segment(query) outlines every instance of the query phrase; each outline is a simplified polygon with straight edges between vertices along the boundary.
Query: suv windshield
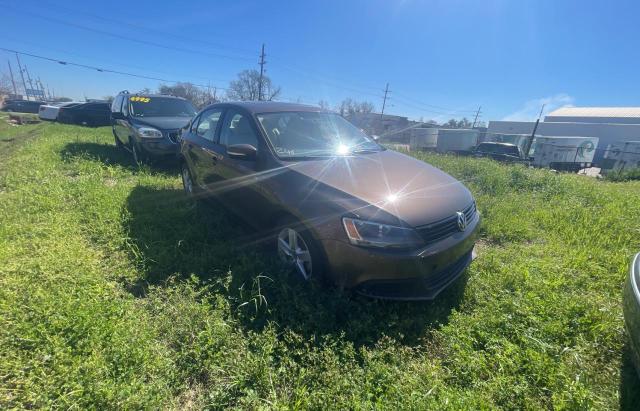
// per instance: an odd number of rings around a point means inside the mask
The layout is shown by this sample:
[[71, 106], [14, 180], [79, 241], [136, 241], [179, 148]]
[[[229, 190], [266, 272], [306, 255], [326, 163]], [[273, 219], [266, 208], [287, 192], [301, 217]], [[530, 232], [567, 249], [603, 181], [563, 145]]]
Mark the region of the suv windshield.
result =
[[187, 101], [181, 99], [164, 97], [153, 97], [133, 96], [129, 98], [131, 115], [137, 117], [193, 117], [196, 112], [192, 104]]
[[257, 114], [257, 118], [264, 129], [279, 158], [329, 156], [382, 150], [384, 149], [359, 129], [337, 114], [321, 112], [278, 112]]
[[492, 144], [480, 144], [478, 147], [478, 151], [487, 153], [504, 154], [508, 155], [519, 156], [519, 152], [518, 147], [510, 145]]

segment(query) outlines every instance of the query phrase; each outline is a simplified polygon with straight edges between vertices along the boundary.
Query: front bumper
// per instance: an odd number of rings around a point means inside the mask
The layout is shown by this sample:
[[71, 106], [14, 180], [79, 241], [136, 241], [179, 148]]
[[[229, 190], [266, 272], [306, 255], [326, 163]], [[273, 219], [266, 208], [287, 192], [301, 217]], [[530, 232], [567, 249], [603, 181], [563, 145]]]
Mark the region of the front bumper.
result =
[[623, 301], [623, 306], [625, 325], [628, 334], [629, 342], [629, 350], [636, 370], [640, 373], [640, 253], [634, 257], [625, 286]]
[[177, 130], [167, 130], [169, 131], [162, 130], [163, 138], [153, 139], [140, 139], [139, 145], [142, 150], [148, 154], [155, 156], [176, 155], [180, 152], [180, 145], [177, 139]]
[[429, 300], [434, 298], [461, 275], [471, 262], [473, 257], [473, 251], [480, 223], [480, 214], [477, 213], [464, 232], [458, 232], [438, 242], [418, 250], [408, 251], [395, 251], [358, 247], [346, 242], [335, 240], [321, 241], [326, 254], [330, 272], [335, 283], [344, 288], [351, 288], [362, 294], [377, 298], [400, 300]]

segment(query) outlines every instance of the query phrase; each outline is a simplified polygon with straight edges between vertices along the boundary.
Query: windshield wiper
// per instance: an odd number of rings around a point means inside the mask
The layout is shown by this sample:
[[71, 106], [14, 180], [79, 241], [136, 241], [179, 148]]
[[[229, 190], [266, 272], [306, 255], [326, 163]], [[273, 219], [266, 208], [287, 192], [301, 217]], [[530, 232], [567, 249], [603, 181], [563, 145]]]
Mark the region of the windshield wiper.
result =
[[352, 150], [351, 153], [354, 154], [360, 154], [373, 153], [378, 152], [383, 150], [380, 148], [370, 148], [368, 149], [362, 149]]

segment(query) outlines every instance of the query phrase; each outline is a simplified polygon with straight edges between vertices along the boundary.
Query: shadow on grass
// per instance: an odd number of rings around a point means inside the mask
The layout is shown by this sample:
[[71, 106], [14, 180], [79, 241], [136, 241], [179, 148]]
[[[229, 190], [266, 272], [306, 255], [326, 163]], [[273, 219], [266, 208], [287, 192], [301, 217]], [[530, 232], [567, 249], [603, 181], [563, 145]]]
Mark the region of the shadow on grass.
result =
[[[134, 161], [131, 153], [124, 148], [119, 148], [112, 144], [103, 144], [95, 142], [84, 142], [80, 141], [67, 144], [61, 152], [61, 157], [66, 161], [74, 158], [81, 157], [101, 162], [108, 165], [119, 165], [135, 172], [140, 168]], [[170, 157], [162, 157], [146, 163], [146, 165], [150, 166], [152, 171], [162, 173], [173, 175], [179, 172], [177, 159]]]
[[632, 356], [628, 341], [623, 349], [622, 358], [622, 367], [620, 373], [620, 384], [619, 388], [620, 392], [620, 410], [637, 410], [640, 405], [640, 378], [632, 360]]
[[459, 306], [466, 283], [466, 274], [432, 302], [393, 302], [374, 300], [313, 283], [305, 283], [280, 263], [271, 251], [276, 245], [270, 241], [256, 242], [257, 236], [227, 211], [214, 203], [194, 203], [186, 198], [181, 190], [163, 189], [158, 190], [145, 187], [137, 187], [132, 191], [127, 204], [130, 217], [127, 228], [135, 250], [134, 254], [145, 277], [131, 287], [133, 294], [143, 295], [147, 285], [164, 285], [168, 278], [176, 275], [186, 278], [194, 274], [215, 293], [223, 296], [230, 304], [234, 318], [247, 330], [261, 331], [266, 326], [275, 327], [278, 334], [291, 330], [311, 341], [321, 342], [325, 339], [346, 338], [357, 346], [375, 344], [384, 335], [409, 345], [416, 345], [439, 325], [447, 323], [451, 311]]

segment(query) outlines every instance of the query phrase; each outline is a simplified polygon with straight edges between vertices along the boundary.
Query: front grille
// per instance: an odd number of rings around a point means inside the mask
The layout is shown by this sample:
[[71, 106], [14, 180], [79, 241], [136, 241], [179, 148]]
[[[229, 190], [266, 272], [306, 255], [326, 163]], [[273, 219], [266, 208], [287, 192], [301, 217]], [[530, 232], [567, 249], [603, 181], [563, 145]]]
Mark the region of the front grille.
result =
[[178, 143], [179, 133], [180, 132], [176, 130], [174, 131], [169, 131], [167, 134], [168, 137], [172, 142], [177, 143]]
[[[459, 231], [457, 220], [457, 215], [452, 216], [434, 223], [418, 227], [417, 228], [418, 233], [422, 237], [426, 244], [432, 244], [448, 237]], [[471, 223], [476, 213], [476, 206], [474, 202], [463, 211], [466, 217], [467, 222]]]

